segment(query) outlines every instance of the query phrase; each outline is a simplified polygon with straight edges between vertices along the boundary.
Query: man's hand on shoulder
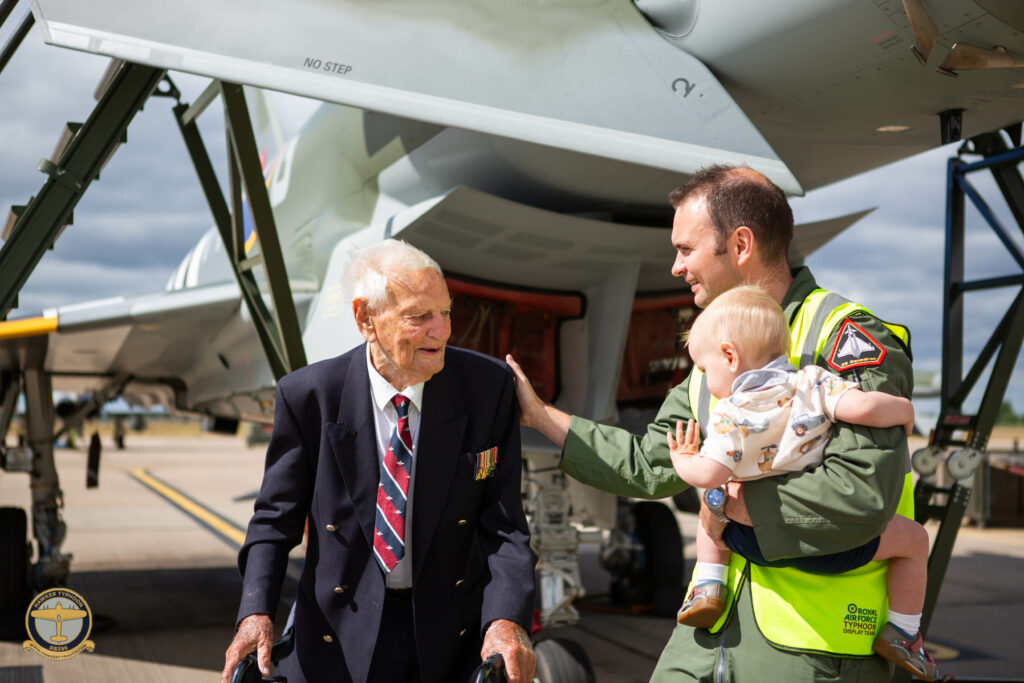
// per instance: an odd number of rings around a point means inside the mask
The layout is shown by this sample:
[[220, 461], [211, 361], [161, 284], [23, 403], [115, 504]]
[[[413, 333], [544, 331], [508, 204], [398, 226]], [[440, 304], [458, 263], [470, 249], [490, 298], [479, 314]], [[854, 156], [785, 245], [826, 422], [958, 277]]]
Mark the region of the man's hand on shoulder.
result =
[[513, 373], [516, 394], [520, 407], [520, 421], [522, 425], [536, 429], [558, 446], [563, 447], [567, 437], [571, 420], [570, 415], [542, 401], [533, 388], [531, 383], [511, 354], [506, 354], [506, 360]]
[[222, 672], [221, 683], [230, 683], [233, 672], [238, 663], [253, 650], [257, 650], [257, 658], [259, 669], [264, 676], [269, 676], [271, 661], [270, 657], [274, 632], [273, 624], [269, 616], [265, 614], [254, 614], [244, 618], [239, 625], [234, 638], [225, 655], [225, 666]]
[[531, 683], [534, 675], [536, 658], [529, 636], [520, 624], [508, 620], [500, 619], [491, 622], [485, 634], [481, 655], [481, 661], [495, 653], [500, 653], [504, 660], [506, 672], [510, 683]]

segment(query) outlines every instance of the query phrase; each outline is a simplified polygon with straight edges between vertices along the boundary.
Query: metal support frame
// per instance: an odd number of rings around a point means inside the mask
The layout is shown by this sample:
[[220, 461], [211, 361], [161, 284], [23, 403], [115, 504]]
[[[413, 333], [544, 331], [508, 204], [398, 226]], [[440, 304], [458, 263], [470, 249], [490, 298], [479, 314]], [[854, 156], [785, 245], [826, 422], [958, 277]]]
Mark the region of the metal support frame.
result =
[[[21, 21], [2, 48], [0, 48], [0, 73], [2, 73], [7, 64], [22, 42], [34, 24], [34, 15], [30, 11], [26, 12]], [[5, 0], [0, 6], [0, 26], [2, 26], [17, 3], [17, 0]]]
[[[47, 249], [51, 248], [66, 226], [71, 223], [74, 208], [116, 150], [126, 139], [127, 127], [163, 77], [165, 70], [114, 60], [109, 68], [103, 85], [97, 93], [97, 104], [84, 124], [69, 123], [52, 156], [39, 162], [37, 168], [48, 176], [37, 196], [15, 210], [4, 234], [5, 242], [0, 250], [0, 320], [15, 306], [20, 291]], [[24, 390], [27, 449], [19, 449], [18, 466], [29, 472], [32, 501], [32, 532], [37, 545], [37, 558], [32, 583], [36, 591], [66, 584], [72, 557], [60, 550], [66, 534], [66, 525], [62, 519], [63, 497], [54, 458], [54, 412], [51, 377], [42, 366], [44, 353], [26, 363], [20, 376], [3, 376], [2, 435], [6, 435], [19, 386]], [[31, 26], [33, 17], [30, 13], [0, 54], [0, 70]], [[9, 13], [14, 3], [4, 3], [0, 11]]]
[[[941, 519], [928, 563], [928, 583], [921, 627], [922, 634], [927, 631], [973, 487], [977, 465], [983, 464], [988, 442], [1024, 339], [1024, 254], [967, 176], [973, 172], [990, 170], [1020, 229], [1024, 233], [1024, 181], [1017, 166], [1024, 161], [1024, 147], [1008, 148], [1000, 133], [989, 133], [970, 139], [948, 163], [943, 335], [941, 403], [939, 417], [926, 450], [932, 451], [930, 472], [923, 472], [914, 493], [918, 520]], [[969, 281], [965, 279], [965, 201], [969, 199], [1023, 272], [1006, 276]], [[965, 292], [1011, 286], [1019, 288], [1018, 294], [969, 369], [963, 373]], [[975, 415], [964, 414], [963, 403], [991, 364], [992, 369]], [[936, 486], [932, 475], [941, 458], [955, 482], [949, 487]], [[960, 156], [965, 153], [982, 155], [982, 160], [968, 163]], [[909, 674], [898, 672], [893, 681], [909, 681]]]
[[18, 294], [46, 250], [50, 248], [72, 218], [73, 209], [116, 148], [125, 138], [127, 126], [142, 106], [163, 75], [163, 70], [130, 63], [121, 63], [109, 87], [103, 94], [86, 123], [77, 130], [64, 150], [40, 162], [39, 169], [49, 176], [37, 196], [29, 201], [15, 223], [0, 252], [0, 320], [14, 307]]
[[0, 28], [4, 24], [18, 2], [18, 0], [3, 0], [0, 3]]
[[16, 407], [17, 398], [20, 391], [20, 382], [18, 376], [13, 373], [0, 373], [0, 454], [4, 449], [5, 441]]
[[[174, 113], [242, 294], [272, 372], [276, 379], [307, 364], [301, 332], [260, 162], [255, 137], [241, 85], [214, 81], [191, 107], [180, 102], [174, 107]], [[195, 120], [217, 94], [223, 99], [228, 152], [230, 207], [224, 197]], [[252, 218], [255, 243], [252, 257], [247, 255], [244, 216], [248, 209]], [[269, 308], [253, 271], [258, 266], [263, 266]]]
[[[959, 156], [950, 160], [948, 170], [947, 221], [944, 304], [941, 406], [935, 441], [954, 443], [953, 431], [967, 429], [967, 438], [960, 440], [963, 444], [981, 450], [985, 449], [1021, 346], [1024, 290], [1019, 293], [967, 374], [963, 376], [964, 292], [1024, 284], [1024, 272], [1006, 277], [974, 281], [964, 280], [965, 232], [965, 197], [971, 201], [1020, 267], [1024, 271], [1024, 256], [989, 206], [967, 178], [968, 174], [981, 170], [990, 170], [1021, 230], [1024, 232], [1024, 182], [1016, 166], [1024, 160], [1024, 148], [1008, 149], [999, 134], [984, 134], [971, 141], [984, 160], [966, 164]], [[998, 350], [998, 354], [988, 385], [976, 415], [962, 416], [962, 404]]]

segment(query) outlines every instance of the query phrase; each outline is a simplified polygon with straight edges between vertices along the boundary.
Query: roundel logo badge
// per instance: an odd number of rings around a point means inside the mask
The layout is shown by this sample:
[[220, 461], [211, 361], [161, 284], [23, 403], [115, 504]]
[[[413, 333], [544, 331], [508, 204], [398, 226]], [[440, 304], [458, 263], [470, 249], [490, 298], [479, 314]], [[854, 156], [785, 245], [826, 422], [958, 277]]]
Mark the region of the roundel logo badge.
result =
[[55, 660], [69, 659], [84, 651], [92, 651], [96, 645], [88, 639], [92, 626], [92, 616], [90, 608], [82, 596], [71, 590], [64, 588], [53, 588], [42, 592], [34, 598], [26, 613], [26, 630], [29, 640], [24, 641], [23, 648], [26, 652], [31, 650], [44, 657]]

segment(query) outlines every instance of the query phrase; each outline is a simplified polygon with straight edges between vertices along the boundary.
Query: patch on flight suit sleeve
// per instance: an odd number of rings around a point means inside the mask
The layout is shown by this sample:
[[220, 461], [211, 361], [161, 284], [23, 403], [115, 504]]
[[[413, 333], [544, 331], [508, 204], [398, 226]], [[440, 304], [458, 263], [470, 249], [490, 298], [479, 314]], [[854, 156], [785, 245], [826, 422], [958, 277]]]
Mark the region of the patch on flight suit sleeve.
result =
[[839, 373], [855, 368], [880, 365], [888, 352], [871, 334], [849, 319], [845, 319], [842, 324], [833, 348], [827, 362], [829, 366]]

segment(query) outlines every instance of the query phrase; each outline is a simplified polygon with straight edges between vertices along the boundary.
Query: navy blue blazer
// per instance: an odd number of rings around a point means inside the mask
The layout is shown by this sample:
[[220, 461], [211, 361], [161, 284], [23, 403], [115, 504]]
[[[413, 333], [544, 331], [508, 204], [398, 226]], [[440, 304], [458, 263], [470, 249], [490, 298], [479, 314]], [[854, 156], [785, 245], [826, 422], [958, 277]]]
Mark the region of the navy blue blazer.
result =
[[[278, 382], [273, 433], [268, 448], [263, 483], [239, 558], [243, 590], [238, 620], [255, 613], [276, 614], [290, 549], [302, 541], [304, 522], [310, 519], [306, 557], [297, 592], [293, 650], [277, 667], [290, 683], [365, 683], [379, 630], [385, 590], [384, 574], [371, 554], [379, 467], [365, 344], [341, 356], [306, 366]], [[425, 384], [418, 440], [412, 537], [414, 627], [423, 683], [451, 683], [478, 662], [484, 626], [496, 619], [514, 620], [529, 630], [532, 621], [535, 561], [520, 498], [521, 460], [518, 412], [511, 372], [503, 362], [468, 350], [448, 347], [444, 368]], [[477, 453], [498, 446], [498, 462], [492, 476], [477, 480]]]

